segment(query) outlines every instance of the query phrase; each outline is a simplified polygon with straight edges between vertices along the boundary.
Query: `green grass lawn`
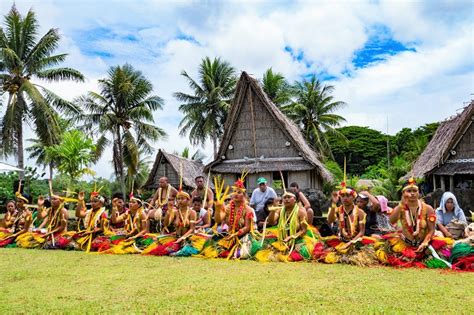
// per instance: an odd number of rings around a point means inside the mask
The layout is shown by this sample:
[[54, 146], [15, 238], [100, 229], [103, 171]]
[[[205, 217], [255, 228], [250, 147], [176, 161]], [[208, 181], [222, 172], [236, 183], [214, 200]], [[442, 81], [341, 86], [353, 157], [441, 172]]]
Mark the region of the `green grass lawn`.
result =
[[197, 258], [150, 257], [135, 255], [126, 256], [89, 254], [78, 252], [14, 249], [0, 249], [0, 313], [76, 313], [161, 312], [252, 313], [299, 312], [338, 313], [448, 313], [452, 314], [471, 313], [474, 308], [474, 274], [407, 269], [400, 270], [382, 267], [366, 268], [344, 265], [327, 265], [315, 263], [271, 263], [263, 264], [251, 261], [208, 260]]

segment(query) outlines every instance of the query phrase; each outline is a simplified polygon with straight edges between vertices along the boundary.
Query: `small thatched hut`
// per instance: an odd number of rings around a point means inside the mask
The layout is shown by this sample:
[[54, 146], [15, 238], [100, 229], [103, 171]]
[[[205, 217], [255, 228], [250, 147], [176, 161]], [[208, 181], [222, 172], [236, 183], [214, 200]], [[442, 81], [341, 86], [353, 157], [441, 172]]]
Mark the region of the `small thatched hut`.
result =
[[297, 126], [285, 116], [267, 96], [259, 85], [258, 81], [250, 77], [247, 73], [243, 72], [237, 85], [236, 92], [226, 121], [224, 134], [219, 149], [217, 158], [205, 167], [205, 172], [211, 169], [212, 173], [221, 173], [227, 185], [233, 183], [240, 175], [243, 170], [250, 171], [246, 184], [249, 192], [257, 186], [256, 181], [258, 177], [262, 176], [266, 178], [270, 186], [276, 181], [281, 181], [280, 171], [283, 173], [286, 185], [294, 181], [299, 183], [301, 189], [322, 189], [323, 182], [331, 180], [331, 175], [320, 161], [318, 156], [305, 141]]
[[464, 189], [474, 189], [474, 100], [469, 105], [465, 107], [461, 113], [441, 123], [432, 139], [424, 151], [419, 157], [414, 164], [411, 171], [404, 178], [411, 176], [418, 178], [425, 178], [432, 191], [440, 187], [443, 191], [448, 190], [453, 191], [457, 188]]
[[192, 191], [195, 187], [194, 178], [200, 175], [207, 179], [207, 176], [203, 172], [204, 165], [201, 161], [197, 161], [181, 157], [177, 155], [165, 152], [164, 150], [160, 149], [157, 154], [153, 167], [146, 182], [143, 187], [147, 189], [156, 189], [159, 183], [159, 179], [164, 176], [168, 177], [169, 182], [173, 187], [178, 188], [179, 186], [179, 179], [180, 167], [182, 167], [183, 177], [183, 189], [187, 191]]

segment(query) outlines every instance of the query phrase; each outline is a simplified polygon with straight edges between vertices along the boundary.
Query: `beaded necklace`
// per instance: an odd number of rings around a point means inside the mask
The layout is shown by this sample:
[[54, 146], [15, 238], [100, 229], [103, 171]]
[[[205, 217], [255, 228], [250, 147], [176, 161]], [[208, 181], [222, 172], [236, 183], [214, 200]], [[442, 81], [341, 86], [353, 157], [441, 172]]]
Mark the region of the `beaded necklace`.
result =
[[230, 204], [229, 223], [229, 227], [231, 227], [231, 233], [234, 233], [236, 229], [236, 227], [242, 216], [245, 204], [246, 203], [242, 203], [242, 204], [237, 211], [236, 213], [235, 208], [235, 202], [231, 200]]

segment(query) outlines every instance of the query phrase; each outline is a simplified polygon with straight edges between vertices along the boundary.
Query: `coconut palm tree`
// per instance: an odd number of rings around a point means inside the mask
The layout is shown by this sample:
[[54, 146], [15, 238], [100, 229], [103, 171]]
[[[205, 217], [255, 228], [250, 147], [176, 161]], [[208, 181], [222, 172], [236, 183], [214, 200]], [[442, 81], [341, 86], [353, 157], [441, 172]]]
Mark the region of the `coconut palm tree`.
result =
[[296, 101], [282, 108], [286, 115], [292, 119], [300, 128], [307, 142], [324, 158], [333, 157], [327, 138], [327, 134], [332, 134], [336, 136], [344, 138], [342, 134], [336, 130], [340, 123], [346, 121], [343, 117], [333, 113], [338, 109], [346, 105], [343, 101], [334, 101], [333, 96], [330, 95], [334, 88], [330, 85], [324, 85], [313, 75], [309, 81], [296, 82], [293, 88], [293, 92], [296, 98]]
[[265, 73], [262, 80], [261, 84], [264, 91], [270, 99], [275, 105], [280, 106], [288, 105], [291, 101], [291, 87], [281, 73], [274, 73], [271, 67]]
[[151, 95], [153, 88], [151, 82], [145, 78], [141, 72], [134, 69], [129, 63], [122, 66], [117, 66], [109, 68], [107, 78], [99, 80], [100, 93], [91, 92], [79, 97], [75, 100], [86, 112], [77, 119], [84, 122], [83, 128], [93, 134], [99, 136], [96, 146], [99, 156], [111, 143], [113, 151], [113, 161], [115, 174], [121, 185], [122, 191], [125, 195], [125, 160], [129, 161], [128, 165], [138, 165], [140, 158], [140, 149], [145, 154], [152, 154], [153, 149], [150, 143], [166, 137], [165, 130], [154, 125], [153, 111], [162, 109], [163, 101], [159, 96]]
[[187, 79], [189, 86], [192, 90], [194, 94], [188, 94], [181, 92], [174, 93], [175, 98], [182, 103], [178, 108], [185, 115], [180, 124], [180, 134], [185, 136], [189, 131], [189, 138], [192, 145], [204, 145], [206, 139], [210, 138], [213, 144], [214, 157], [216, 156], [218, 142], [223, 134], [226, 119], [231, 100], [235, 94], [236, 81], [235, 70], [229, 63], [218, 58], [212, 60], [208, 57], [203, 59], [199, 68], [199, 76], [198, 81], [191, 78], [186, 71], [182, 71], [182, 75]]
[[43, 144], [50, 145], [59, 143], [60, 128], [57, 117], [58, 111], [67, 114], [77, 112], [77, 108], [71, 103], [63, 99], [48, 89], [38, 84], [34, 79], [43, 80], [47, 82], [56, 82], [65, 80], [84, 81], [83, 75], [75, 69], [64, 67], [56, 67], [65, 61], [67, 54], [53, 54], [59, 45], [60, 38], [58, 29], [50, 29], [43, 37], [38, 38], [39, 25], [34, 13], [31, 9], [23, 18], [14, 5], [5, 17], [4, 27], [0, 29], [0, 70], [1, 94], [7, 94], [8, 97], [5, 114], [0, 124], [1, 146], [3, 156], [16, 155], [20, 169], [24, 167], [23, 137], [23, 124], [30, 124]]

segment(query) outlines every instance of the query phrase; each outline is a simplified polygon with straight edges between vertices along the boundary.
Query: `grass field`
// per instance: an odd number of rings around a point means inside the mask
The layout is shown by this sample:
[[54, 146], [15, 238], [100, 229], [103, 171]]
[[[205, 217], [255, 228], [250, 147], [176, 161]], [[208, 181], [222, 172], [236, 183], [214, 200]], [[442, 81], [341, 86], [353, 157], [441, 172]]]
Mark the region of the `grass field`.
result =
[[313, 263], [271, 263], [265, 264], [249, 261], [206, 260], [198, 258], [186, 258], [104, 255], [75, 252], [14, 249], [0, 249], [0, 313], [79, 313], [158, 312], [265, 313], [286, 312], [351, 313], [448, 313], [452, 314], [471, 313], [474, 308], [474, 274], [465, 273], [443, 272], [435, 270], [400, 270], [382, 267], [366, 268], [343, 265], [328, 265]]

